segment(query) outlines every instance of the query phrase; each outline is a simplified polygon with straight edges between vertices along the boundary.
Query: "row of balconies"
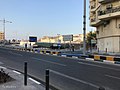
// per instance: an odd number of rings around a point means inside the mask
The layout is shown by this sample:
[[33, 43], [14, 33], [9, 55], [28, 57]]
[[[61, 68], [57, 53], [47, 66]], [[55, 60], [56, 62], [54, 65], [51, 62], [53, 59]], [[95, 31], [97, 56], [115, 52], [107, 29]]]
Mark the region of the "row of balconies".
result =
[[120, 1], [118, 0], [99, 0], [99, 3], [105, 4], [106, 3], [110, 3], [114, 1]]
[[[118, 0], [99, 0], [97, 5], [96, 6], [96, 1], [94, 0], [91, 1], [93, 2], [90, 2], [90, 7], [91, 11], [95, 11], [101, 4], [112, 3], [110, 2], [120, 1]], [[108, 8], [113, 6], [111, 5], [113, 4], [111, 4], [107, 5]]]
[[[120, 16], [120, 6], [116, 7], [114, 7], [111, 5], [109, 5], [109, 8], [107, 5], [105, 10], [100, 10], [93, 15], [99, 14], [98, 15], [97, 17], [99, 21], [102, 20], [106, 20], [116, 17]], [[91, 20], [91, 16], [90, 19], [91, 26], [96, 26], [96, 25], [98, 21], [96, 20]], [[92, 12], [92, 14], [93, 14], [93, 13]]]
[[119, 6], [117, 7], [116, 7], [109, 9], [102, 10], [98, 11], [98, 19], [102, 19], [100, 20], [104, 19], [107, 19], [116, 17], [120, 16], [120, 6]]
[[105, 15], [106, 14], [113, 13], [120, 12], [120, 6], [118, 7], [113, 8], [109, 9], [103, 10], [98, 11], [98, 16]]

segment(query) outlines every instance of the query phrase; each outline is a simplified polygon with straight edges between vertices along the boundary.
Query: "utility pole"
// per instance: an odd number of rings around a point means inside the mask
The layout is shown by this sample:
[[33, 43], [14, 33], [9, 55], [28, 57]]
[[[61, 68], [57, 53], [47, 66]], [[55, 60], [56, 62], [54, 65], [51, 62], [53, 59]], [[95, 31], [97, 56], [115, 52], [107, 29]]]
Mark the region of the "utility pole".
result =
[[83, 53], [85, 56], [86, 52], [86, 0], [84, 0], [84, 12], [83, 19], [84, 17], [83, 26], [83, 36], [84, 34], [83, 39]]
[[5, 45], [5, 37], [6, 39], [5, 32], [6, 34], [5, 27], [5, 23], [13, 23], [10, 21], [5, 20], [5, 17], [2, 21], [1, 19], [0, 21], [3, 22], [3, 29], [4, 37], [3, 35], [4, 43]]

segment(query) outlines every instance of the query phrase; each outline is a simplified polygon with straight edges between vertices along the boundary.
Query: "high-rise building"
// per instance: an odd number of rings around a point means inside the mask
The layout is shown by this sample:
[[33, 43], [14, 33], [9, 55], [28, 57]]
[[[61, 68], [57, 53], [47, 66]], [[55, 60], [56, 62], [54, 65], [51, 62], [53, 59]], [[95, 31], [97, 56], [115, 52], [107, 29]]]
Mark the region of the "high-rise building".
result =
[[4, 40], [4, 33], [2, 32], [0, 32], [0, 41]]
[[90, 25], [94, 27], [96, 27], [97, 31], [97, 47], [99, 51], [114, 52], [120, 52], [120, 0], [90, 0]]

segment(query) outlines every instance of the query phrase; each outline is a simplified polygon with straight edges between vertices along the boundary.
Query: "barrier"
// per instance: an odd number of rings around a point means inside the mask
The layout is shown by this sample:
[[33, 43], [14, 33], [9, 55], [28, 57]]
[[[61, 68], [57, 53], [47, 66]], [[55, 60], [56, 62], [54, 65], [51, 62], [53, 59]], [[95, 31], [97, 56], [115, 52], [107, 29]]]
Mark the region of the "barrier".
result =
[[112, 61], [113, 63], [113, 61], [118, 64], [120, 64], [120, 57], [110, 56], [98, 55], [89, 55], [88, 59], [89, 58], [93, 58], [95, 62], [96, 61], [104, 61], [104, 60], [108, 61]]

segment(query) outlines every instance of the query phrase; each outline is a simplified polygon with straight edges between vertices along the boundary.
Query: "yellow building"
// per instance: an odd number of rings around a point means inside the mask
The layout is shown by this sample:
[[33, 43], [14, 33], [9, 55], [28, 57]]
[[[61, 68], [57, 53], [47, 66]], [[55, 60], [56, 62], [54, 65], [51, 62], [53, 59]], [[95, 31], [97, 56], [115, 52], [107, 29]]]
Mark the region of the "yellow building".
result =
[[120, 52], [120, 1], [118, 0], [90, 0], [90, 25], [97, 28], [97, 47], [99, 51], [114, 52]]
[[[70, 41], [63, 41], [63, 35], [60, 35], [56, 36], [52, 36], [54, 37], [46, 36], [45, 36], [39, 39], [39, 42], [43, 42], [52, 43], [70, 43], [71, 42]], [[76, 34], [78, 35], [73, 35], [73, 42], [72, 40], [71, 43], [72, 43], [80, 44], [83, 40], [83, 34]]]
[[2, 32], [0, 32], [0, 41], [4, 40], [4, 33]]

